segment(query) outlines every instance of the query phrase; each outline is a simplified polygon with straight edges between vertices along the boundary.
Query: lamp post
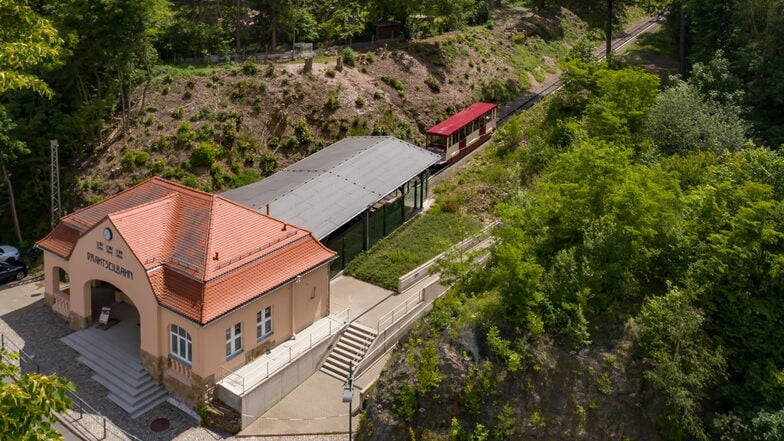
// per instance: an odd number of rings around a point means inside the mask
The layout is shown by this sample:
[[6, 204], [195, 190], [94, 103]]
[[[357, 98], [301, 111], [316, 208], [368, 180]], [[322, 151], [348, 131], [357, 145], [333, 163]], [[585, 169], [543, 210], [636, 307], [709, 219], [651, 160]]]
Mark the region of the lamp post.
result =
[[349, 372], [343, 390], [342, 402], [349, 404], [348, 424], [349, 430], [349, 441], [352, 441], [353, 437], [352, 428], [352, 420], [351, 422], [352, 414], [353, 388], [353, 361], [349, 361]]

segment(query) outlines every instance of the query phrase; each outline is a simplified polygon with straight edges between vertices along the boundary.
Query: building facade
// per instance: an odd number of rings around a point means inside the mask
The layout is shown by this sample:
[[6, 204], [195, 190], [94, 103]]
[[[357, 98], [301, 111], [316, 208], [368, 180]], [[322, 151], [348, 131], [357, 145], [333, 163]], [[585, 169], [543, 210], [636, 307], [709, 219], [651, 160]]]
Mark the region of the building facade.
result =
[[202, 192], [158, 178], [153, 178], [112, 197], [64, 217], [54, 230], [36, 245], [44, 251], [45, 301], [76, 330], [100, 324], [102, 308], [131, 307], [138, 315], [138, 355], [141, 363], [157, 383], [163, 384], [172, 395], [192, 405], [200, 401], [204, 392], [218, 379], [282, 342], [329, 313], [329, 264], [336, 254], [325, 247], [308, 231], [219, 196]]

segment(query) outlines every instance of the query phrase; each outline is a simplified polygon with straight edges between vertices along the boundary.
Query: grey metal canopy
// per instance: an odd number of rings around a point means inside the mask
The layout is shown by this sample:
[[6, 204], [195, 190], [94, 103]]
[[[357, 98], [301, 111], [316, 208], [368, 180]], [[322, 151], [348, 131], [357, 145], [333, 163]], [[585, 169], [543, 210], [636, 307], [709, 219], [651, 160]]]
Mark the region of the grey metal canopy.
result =
[[390, 136], [367, 136], [363, 137], [347, 137], [260, 181], [222, 193], [223, 197], [265, 212], [269, 203], [269, 214], [274, 217], [311, 230], [318, 239], [322, 239], [440, 160], [439, 156], [412, 144]]

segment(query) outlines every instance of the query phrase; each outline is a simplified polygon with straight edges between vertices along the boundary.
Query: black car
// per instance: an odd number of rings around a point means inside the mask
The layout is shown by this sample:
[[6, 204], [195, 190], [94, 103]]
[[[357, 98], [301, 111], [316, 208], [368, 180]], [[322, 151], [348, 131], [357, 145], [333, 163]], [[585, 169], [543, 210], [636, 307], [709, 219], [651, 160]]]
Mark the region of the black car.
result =
[[26, 265], [20, 262], [8, 263], [4, 262], [0, 262], [0, 283], [3, 283], [11, 281], [19, 281], [23, 279], [27, 276], [28, 269]]

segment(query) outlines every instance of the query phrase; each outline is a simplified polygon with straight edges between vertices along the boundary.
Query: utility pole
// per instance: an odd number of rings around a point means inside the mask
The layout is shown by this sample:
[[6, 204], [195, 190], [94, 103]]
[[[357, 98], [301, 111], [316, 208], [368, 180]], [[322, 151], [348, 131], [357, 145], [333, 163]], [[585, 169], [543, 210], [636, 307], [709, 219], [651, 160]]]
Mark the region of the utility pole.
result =
[[60, 205], [60, 191], [59, 168], [59, 156], [58, 149], [59, 145], [57, 140], [50, 140], [51, 154], [50, 152], [51, 160], [51, 227], [54, 228], [59, 222], [61, 210]]

